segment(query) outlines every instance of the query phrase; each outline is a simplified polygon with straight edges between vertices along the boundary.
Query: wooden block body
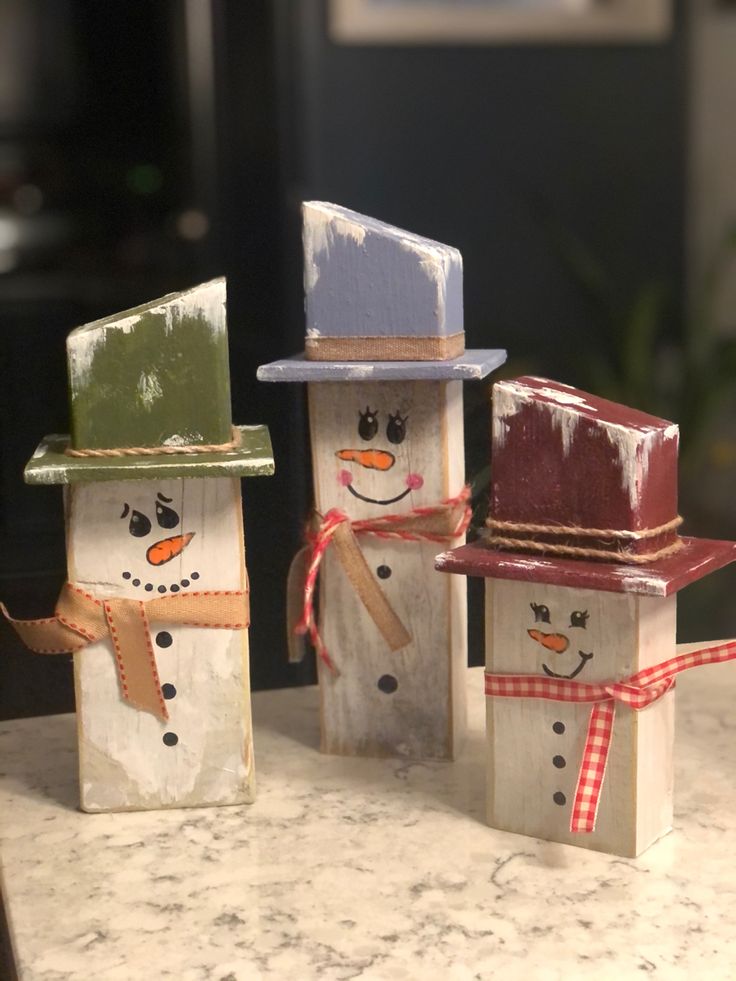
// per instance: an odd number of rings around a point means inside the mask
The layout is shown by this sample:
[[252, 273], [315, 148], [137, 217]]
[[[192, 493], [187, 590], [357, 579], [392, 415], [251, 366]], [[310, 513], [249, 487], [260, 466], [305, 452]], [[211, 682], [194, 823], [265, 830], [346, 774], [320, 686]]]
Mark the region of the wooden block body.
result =
[[[79, 732], [81, 804], [86, 811], [117, 811], [251, 802], [254, 794], [247, 632], [154, 623], [151, 628], [152, 643], [170, 719], [164, 723], [122, 701], [110, 641], [100, 640], [75, 655], [75, 675]], [[141, 599], [194, 591], [245, 589], [246, 578], [239, 479], [229, 478], [114, 481], [76, 484], [67, 491], [67, 539], [69, 578], [99, 597]], [[145, 558], [149, 545], [170, 535], [187, 533], [195, 536], [178, 556], [155, 568]]]
[[[436, 574], [433, 567], [438, 544], [386, 540], [360, 536], [360, 547], [391, 605], [411, 635], [411, 644], [393, 653], [358, 599], [332, 548], [326, 553], [320, 585], [320, 628], [326, 647], [341, 673], [337, 678], [320, 663], [323, 751], [336, 754], [441, 759], [451, 759], [463, 736], [466, 722], [464, 678], [467, 660], [465, 581]], [[354, 520], [409, 512], [414, 507], [435, 504], [460, 491], [464, 478], [462, 391], [460, 382], [390, 382], [382, 383], [322, 383], [308, 386], [316, 507], [322, 514], [337, 506]], [[390, 452], [396, 461], [385, 471], [337, 458], [337, 452], [348, 449]], [[405, 421], [405, 439], [396, 443], [396, 424], [389, 421], [398, 414]]]
[[[639, 713], [617, 703], [613, 736], [595, 832], [588, 834], [570, 832], [569, 823], [591, 706], [538, 699], [487, 698], [488, 767], [487, 771], [488, 823], [500, 829], [630, 857], [635, 856], [671, 829], [674, 721], [674, 691]], [[581, 682], [620, 681], [642, 669], [674, 656], [676, 597], [663, 598], [491, 579], [486, 584], [487, 671], [499, 674], [545, 674], [543, 665], [565, 677], [583, 665], [575, 679]], [[568, 637], [569, 645], [565, 652], [554, 653], [528, 634], [529, 629]], [[541, 607], [547, 607], [550, 622], [540, 621]], [[583, 619], [574, 613], [587, 614], [584, 627], [570, 625]]]

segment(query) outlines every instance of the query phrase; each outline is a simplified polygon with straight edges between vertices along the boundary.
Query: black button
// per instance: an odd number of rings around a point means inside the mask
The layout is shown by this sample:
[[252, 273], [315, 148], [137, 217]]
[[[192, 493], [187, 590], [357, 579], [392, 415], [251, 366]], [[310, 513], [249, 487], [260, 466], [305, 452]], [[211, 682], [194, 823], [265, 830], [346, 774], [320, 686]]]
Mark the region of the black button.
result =
[[164, 593], [166, 592], [166, 587], [163, 585], [159, 585], [158, 588], [158, 592], [163, 594]]
[[174, 685], [170, 683], [166, 683], [162, 685], [162, 692], [164, 699], [172, 699], [177, 695], [176, 689]]
[[388, 579], [392, 573], [392, 569], [386, 565], [380, 565], [377, 569], [377, 574], [380, 579]]
[[177, 584], [172, 584], [170, 587], [171, 592], [175, 593], [179, 591], [181, 587]]
[[396, 678], [389, 674], [385, 674], [378, 679], [377, 686], [382, 693], [390, 694], [395, 692], [398, 687], [398, 682]]
[[136, 587], [140, 586], [140, 579], [136, 578], [132, 580], [132, 585]]
[[563, 734], [565, 731], [565, 726], [562, 722], [558, 721], [552, 725], [553, 731], [557, 734]]
[[185, 588], [189, 586], [190, 584], [189, 580], [184, 578], [181, 582], [181, 586]]
[[554, 802], [558, 805], [564, 805], [566, 802], [566, 798], [564, 793], [558, 791], [554, 793], [553, 798]]
[[178, 742], [178, 737], [176, 733], [170, 732], [166, 732], [163, 736], [163, 741], [165, 745], [170, 746], [175, 746]]
[[566, 761], [564, 757], [560, 755], [555, 755], [552, 760], [553, 764], [556, 768], [564, 768], [566, 765]]
[[155, 641], [158, 646], [162, 648], [167, 648], [171, 646], [173, 641], [171, 634], [167, 631], [161, 631], [156, 634]]
[[195, 571], [191, 573], [190, 578], [194, 580], [198, 580], [200, 577], [199, 573]]
[[149, 583], [148, 582], [145, 586], [145, 590], [150, 592], [151, 591], [154, 589], [153, 584]]
[[131, 573], [127, 571], [126, 571], [122, 573], [122, 577], [128, 581], [131, 577]]

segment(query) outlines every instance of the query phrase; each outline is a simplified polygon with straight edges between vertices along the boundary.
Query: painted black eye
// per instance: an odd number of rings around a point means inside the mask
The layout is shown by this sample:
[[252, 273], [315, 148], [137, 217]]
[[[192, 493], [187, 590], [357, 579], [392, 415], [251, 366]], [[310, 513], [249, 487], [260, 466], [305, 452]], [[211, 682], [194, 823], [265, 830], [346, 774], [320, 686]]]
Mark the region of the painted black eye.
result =
[[386, 432], [387, 438], [392, 444], [400, 444], [404, 439], [406, 435], [406, 424], [408, 417], [402, 417], [397, 410], [396, 415], [390, 414]]
[[589, 613], [586, 611], [573, 611], [570, 616], [570, 627], [580, 627], [585, 629], [589, 618]]
[[176, 527], [179, 523], [179, 515], [171, 508], [157, 501], [156, 504], [156, 515], [159, 526], [166, 529], [171, 529]]
[[372, 410], [367, 406], [365, 412], [359, 411], [360, 417], [358, 428], [359, 435], [363, 440], [368, 441], [374, 438], [378, 430], [377, 410]]
[[541, 622], [550, 623], [550, 612], [548, 607], [542, 604], [538, 604], [531, 602], [530, 606], [534, 614], [535, 622]]
[[145, 537], [151, 530], [151, 523], [148, 517], [137, 510], [133, 510], [131, 516], [129, 524], [129, 531], [132, 536], [137, 537]]

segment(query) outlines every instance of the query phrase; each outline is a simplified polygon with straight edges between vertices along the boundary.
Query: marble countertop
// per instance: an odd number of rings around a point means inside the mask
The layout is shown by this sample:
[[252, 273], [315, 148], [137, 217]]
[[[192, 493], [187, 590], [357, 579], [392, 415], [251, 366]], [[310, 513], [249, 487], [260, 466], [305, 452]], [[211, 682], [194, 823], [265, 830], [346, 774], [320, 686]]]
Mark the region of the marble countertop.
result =
[[721, 978], [736, 977], [736, 711], [736, 663], [693, 670], [679, 679], [674, 831], [635, 861], [494, 831], [484, 825], [482, 669], [469, 671], [471, 733], [465, 752], [454, 765], [329, 758], [318, 753], [318, 697], [314, 688], [257, 693], [254, 702], [259, 797], [254, 805], [229, 808], [91, 815], [77, 811], [76, 736], [73, 715], [0, 723], [0, 878], [21, 981], [149, 981], [256, 981], [261, 978], [333, 981], [353, 979], [530, 979]]

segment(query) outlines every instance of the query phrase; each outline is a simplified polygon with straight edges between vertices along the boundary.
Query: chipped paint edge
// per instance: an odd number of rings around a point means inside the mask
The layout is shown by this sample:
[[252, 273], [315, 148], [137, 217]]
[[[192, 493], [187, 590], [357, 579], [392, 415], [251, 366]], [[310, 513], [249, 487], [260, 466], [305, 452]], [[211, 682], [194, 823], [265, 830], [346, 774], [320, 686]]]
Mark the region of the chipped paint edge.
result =
[[[503, 381], [496, 384], [493, 391], [492, 436], [494, 446], [504, 447], [509, 426], [508, 420], [520, 412], [523, 406], [542, 404], [548, 410], [552, 426], [559, 431], [564, 457], [569, 455], [578, 425], [584, 417], [575, 411], [584, 408], [597, 414], [597, 409], [586, 401], [584, 393], [568, 385], [529, 375], [530, 380], [541, 383], [542, 388], [533, 388], [518, 380]], [[679, 426], [664, 419], [661, 426], [627, 426], [599, 418], [598, 423], [618, 457], [621, 471], [621, 486], [627, 493], [632, 511], [639, 507], [641, 490], [648, 472], [649, 459], [655, 440], [660, 437], [666, 440], [679, 439]], [[569, 394], [549, 386], [555, 384], [569, 390]]]
[[180, 476], [189, 479], [223, 476], [248, 478], [274, 475], [275, 467], [269, 429], [261, 425], [243, 425], [236, 428], [253, 444], [243, 449], [207, 455], [112, 458], [79, 461], [63, 456], [63, 445], [68, 445], [69, 437], [65, 434], [51, 434], [45, 437], [34, 452], [24, 471], [24, 481], [31, 485], [48, 485], [111, 480], [162, 479]]
[[226, 305], [226, 277], [219, 277], [180, 292], [171, 293], [117, 314], [113, 314], [77, 327], [69, 333], [66, 343], [69, 366], [70, 387], [73, 395], [89, 376], [97, 349], [105, 343], [107, 331], [130, 333], [145, 315], [163, 315], [165, 319], [165, 333], [170, 335], [176, 323], [186, 315], [201, 315], [211, 329], [214, 336], [222, 334], [227, 328]]
[[[466, 351], [464, 356], [448, 361], [436, 361], [332, 362], [308, 361], [302, 354], [258, 366], [256, 376], [259, 381], [269, 383], [300, 382], [361, 381], [419, 381], [482, 380], [506, 362], [508, 355], [505, 349]], [[475, 356], [477, 361], [466, 360]]]

